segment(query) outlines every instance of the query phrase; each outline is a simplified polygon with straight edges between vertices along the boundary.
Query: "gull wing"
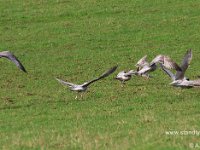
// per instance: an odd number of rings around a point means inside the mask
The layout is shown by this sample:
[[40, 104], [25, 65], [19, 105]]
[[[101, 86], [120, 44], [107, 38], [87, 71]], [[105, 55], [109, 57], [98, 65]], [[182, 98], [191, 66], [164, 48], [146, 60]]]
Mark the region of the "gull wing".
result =
[[181, 69], [170, 57], [162, 55], [157, 55], [152, 61], [150, 64], [151, 67], [153, 64], [158, 64], [156, 63], [163, 64], [164, 67], [168, 69], [175, 69], [177, 71], [183, 71]]
[[2, 51], [4, 52], [0, 52], [0, 57], [4, 57], [8, 59], [14, 63], [15, 63], [16, 66], [20, 69], [25, 72], [27, 72], [22, 64], [15, 55], [14, 56], [11, 52], [7, 51]]
[[137, 74], [137, 71], [131, 70], [129, 71], [126, 73], [125, 72], [125, 76], [128, 76]]
[[169, 69], [175, 69], [177, 71], [182, 71], [182, 69], [177, 65], [178, 64], [174, 62], [170, 57], [166, 56], [164, 56], [164, 61], [163, 59], [164, 64], [163, 62], [164, 67], [168, 68]]
[[151, 71], [152, 67], [148, 66], [144, 66], [144, 67], [136, 73], [140, 74], [144, 74], [150, 71]]
[[119, 66], [115, 66], [109, 69], [109, 70], [104, 73], [99, 77], [90, 81], [86, 82], [82, 85], [84, 87], [89, 85], [94, 82], [104, 78], [108, 76], [114, 72], [117, 68]]
[[62, 84], [69, 87], [73, 87], [77, 85], [75, 84], [61, 80], [61, 79], [56, 78], [57, 81]]
[[135, 66], [138, 67], [142, 68], [144, 65], [148, 64], [147, 59], [147, 55], [146, 55], [140, 59], [136, 64]]
[[152, 66], [153, 64], [162, 63], [163, 63], [163, 57], [165, 56], [161, 55], [158, 55], [151, 61], [150, 66]]
[[174, 81], [175, 81], [175, 75], [169, 70], [164, 67], [163, 64], [160, 64], [162, 70]]
[[119, 75], [120, 76], [125, 74], [125, 71], [121, 71], [116, 75], [118, 76]]
[[179, 79], [183, 79], [184, 77], [185, 72], [190, 64], [190, 63], [192, 59], [192, 50], [191, 49], [187, 51], [183, 59], [181, 66], [182, 71], [177, 71], [176, 76], [176, 80]]

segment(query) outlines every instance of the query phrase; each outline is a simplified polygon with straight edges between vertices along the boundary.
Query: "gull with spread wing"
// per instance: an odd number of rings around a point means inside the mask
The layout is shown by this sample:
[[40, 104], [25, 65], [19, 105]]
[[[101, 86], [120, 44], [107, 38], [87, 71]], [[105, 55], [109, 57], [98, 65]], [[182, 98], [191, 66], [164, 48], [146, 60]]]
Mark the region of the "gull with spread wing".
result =
[[150, 64], [150, 67], [154, 66], [156, 64], [162, 64], [165, 68], [170, 69], [175, 69], [177, 71], [182, 71], [182, 70], [177, 64], [177, 63], [172, 60], [169, 56], [161, 55], [157, 55], [152, 61]]
[[192, 59], [192, 51], [191, 49], [187, 51], [183, 58], [182, 63], [180, 69], [181, 67], [181, 71], [177, 71], [176, 74], [173, 74], [170, 70], [165, 68], [163, 64], [160, 65], [162, 70], [173, 80], [171, 81], [180, 80], [189, 80], [186, 76], [185, 78], [185, 73]]
[[169, 84], [176, 87], [189, 88], [196, 87], [200, 87], [200, 81], [199, 79], [195, 80], [189, 80], [186, 76], [185, 78], [185, 73], [188, 67], [189, 66], [192, 59], [192, 51], [191, 49], [187, 51], [184, 57], [181, 65], [181, 70], [183, 71], [177, 71], [176, 74], [173, 74], [171, 71], [167, 69], [161, 64], [161, 67], [164, 72], [167, 73], [172, 80], [173, 82]]
[[115, 79], [119, 80], [120, 82], [121, 80], [121, 87], [122, 85], [122, 88], [125, 83], [125, 81], [127, 81], [131, 79], [132, 75], [133, 75], [137, 72], [135, 71], [131, 70], [127, 72], [126, 71], [122, 71], [118, 73]]
[[145, 56], [140, 60], [139, 61], [136, 65], [138, 68], [137, 75], [139, 75], [149, 77], [149, 74], [147, 74], [156, 70], [158, 66], [156, 65], [161, 64], [166, 68], [169, 69], [174, 69], [178, 71], [181, 71], [181, 69], [170, 57], [163, 55], [157, 55], [152, 61], [150, 64], [146, 61], [146, 56]]
[[8, 51], [3, 51], [1, 52], [0, 53], [0, 58], [4, 58], [3, 57], [8, 59], [14, 63], [18, 68], [24, 72], [27, 72], [22, 64], [15, 55]]
[[147, 55], [146, 55], [140, 59], [136, 64], [135, 66], [137, 67], [137, 72], [134, 74], [137, 75], [148, 78], [150, 77], [149, 73], [155, 71], [157, 69], [157, 65], [155, 64], [154, 63], [151, 67], [148, 61], [147, 60]]
[[[56, 79], [57, 81], [64, 85], [69, 87], [71, 91], [81, 92], [85, 92], [90, 84], [91, 84], [110, 75], [111, 74], [116, 70], [118, 66], [115, 66], [113, 67], [101, 75], [101, 76], [90, 81], [84, 82], [86, 83], [80, 84], [80, 85], [64, 81], [57, 78]], [[79, 98], [78, 97], [77, 95], [75, 99]], [[82, 98], [82, 95], [81, 96]]]

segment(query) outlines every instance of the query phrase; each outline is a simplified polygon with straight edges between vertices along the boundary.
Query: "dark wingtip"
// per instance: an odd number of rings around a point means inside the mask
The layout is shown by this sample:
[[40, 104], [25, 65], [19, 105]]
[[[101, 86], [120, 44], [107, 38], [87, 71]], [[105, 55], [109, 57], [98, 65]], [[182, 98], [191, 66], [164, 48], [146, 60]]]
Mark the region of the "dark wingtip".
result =
[[186, 54], [192, 53], [192, 49], [191, 48], [187, 50]]
[[23, 70], [24, 73], [29, 73], [25, 70]]
[[25, 68], [24, 66], [20, 66], [20, 68], [24, 73], [28, 73]]
[[118, 65], [117, 65], [113, 67], [110, 69], [114, 72], [118, 67]]
[[109, 72], [111, 72], [109, 74], [113, 73], [114, 72], [115, 72], [118, 67], [118, 65], [117, 65], [113, 67], [112, 67]]
[[20, 61], [16, 58], [16, 59], [19, 63], [19, 66], [18, 66], [24, 73], [28, 73], [25, 68]]

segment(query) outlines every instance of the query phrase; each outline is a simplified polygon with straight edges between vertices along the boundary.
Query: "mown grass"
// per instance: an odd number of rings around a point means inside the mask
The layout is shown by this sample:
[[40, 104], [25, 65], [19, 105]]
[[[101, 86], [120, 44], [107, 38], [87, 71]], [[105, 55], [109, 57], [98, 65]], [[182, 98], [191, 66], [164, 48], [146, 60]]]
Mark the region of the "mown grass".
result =
[[156, 55], [160, 53], [168, 55], [178, 62], [180, 62], [186, 50], [192, 47], [194, 56], [190, 67], [187, 72], [188, 77], [193, 78], [200, 74], [199, 69], [199, 48], [200, 36], [198, 32], [200, 28], [200, 2], [195, 0], [164, 0], [160, 1], [150, 0], [133, 0], [129, 1], [113, 0], [86, 0], [52, 0], [44, 1], [40, 0], [32, 1], [12, 0], [6, 1], [0, 0], [0, 50], [8, 49], [16, 54], [28, 70], [28, 74], [21, 73], [11, 62], [1, 58], [0, 122], [0, 149], [121, 149], [164, 149], [168, 150], [181, 149], [189, 149], [190, 143], [200, 144], [200, 137], [193, 135], [183, 136], [179, 135], [169, 136], [164, 133], [170, 130], [199, 130], [199, 119], [200, 109], [199, 98], [200, 94], [199, 89], [182, 89], [174, 88], [169, 85], [170, 79], [160, 71], [153, 72], [154, 78], [150, 80], [135, 77], [122, 88], [119, 83], [113, 79], [113, 75], [91, 86], [82, 100], [74, 100], [75, 94], [57, 83], [55, 77], [74, 82], [80, 83], [97, 76], [112, 66], [118, 64], [118, 71], [126, 69], [132, 69], [139, 58], [147, 53], [149, 61]]

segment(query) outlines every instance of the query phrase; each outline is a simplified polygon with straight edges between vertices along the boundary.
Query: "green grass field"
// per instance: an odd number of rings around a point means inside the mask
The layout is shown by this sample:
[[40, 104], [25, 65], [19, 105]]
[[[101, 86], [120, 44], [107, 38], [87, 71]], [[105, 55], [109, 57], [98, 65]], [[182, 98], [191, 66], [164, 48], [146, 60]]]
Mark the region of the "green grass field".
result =
[[[119, 82], [113, 79], [117, 73], [122, 70], [134, 69], [134, 66], [138, 59], [147, 54], [149, 61], [159, 53], [171, 56], [174, 60], [180, 63], [187, 49], [192, 48], [194, 56], [191, 65], [188, 69], [187, 76], [194, 80], [196, 75], [200, 75], [200, 51], [200, 1], [194, 0], [119, 0], [39, 0], [32, 1], [17, 0], [0, 0], [0, 50], [11, 50], [22, 62], [29, 74], [22, 73], [11, 62], [0, 58], [1, 71], [0, 80], [0, 149], [4, 150], [39, 149], [103, 149], [123, 150], [127, 149], [150, 150], [169, 150], [200, 149], [200, 135], [166, 135], [166, 131], [188, 131], [195, 130], [200, 131], [200, 104], [199, 100], [200, 94], [199, 89], [181, 89], [172, 87], [168, 84], [172, 81], [160, 69], [153, 73], [154, 79], [148, 80], [138, 77], [133, 77], [122, 89]], [[118, 70], [112, 75], [96, 84], [91, 85], [82, 100], [75, 100], [76, 93], [71, 92], [56, 81], [55, 77], [77, 83], [81, 83], [98, 76], [103, 72], [116, 64], [120, 65]]]

